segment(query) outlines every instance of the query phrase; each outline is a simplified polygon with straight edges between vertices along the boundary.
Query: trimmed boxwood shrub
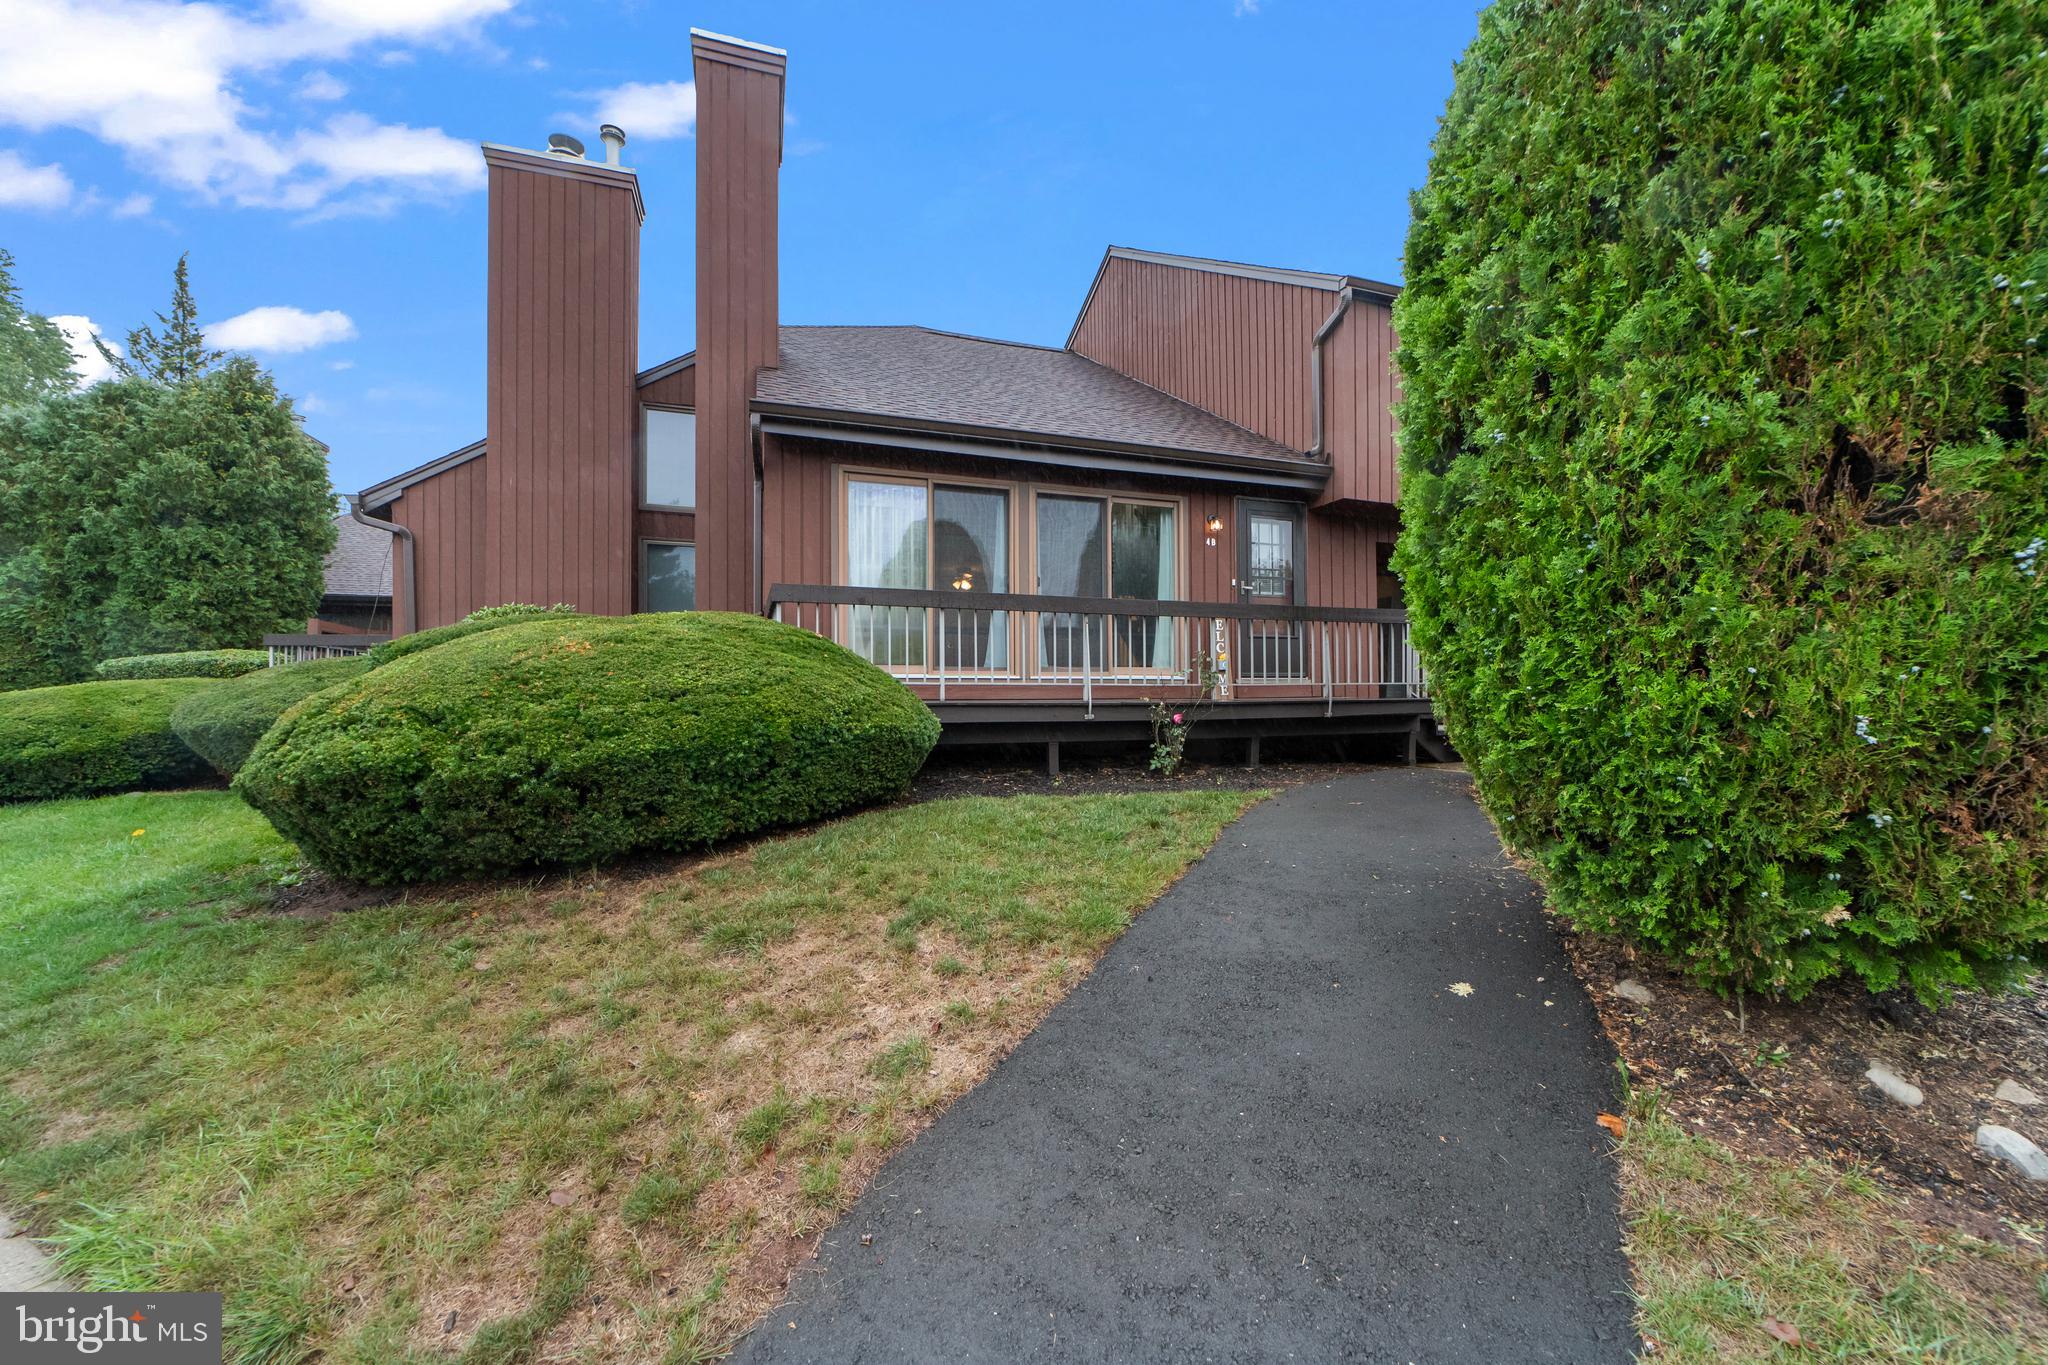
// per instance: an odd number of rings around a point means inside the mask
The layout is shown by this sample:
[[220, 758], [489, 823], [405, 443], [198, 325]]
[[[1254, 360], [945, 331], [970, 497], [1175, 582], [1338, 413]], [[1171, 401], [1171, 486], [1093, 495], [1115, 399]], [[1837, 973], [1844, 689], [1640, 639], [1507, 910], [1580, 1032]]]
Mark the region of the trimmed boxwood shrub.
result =
[[2032, 7], [1943, 0], [1673, 0], [1513, 1], [1488, 8], [1463, 62], [1413, 215], [1398, 306], [1403, 537], [1395, 560], [1444, 720], [1510, 844], [1540, 862], [1557, 906], [1584, 928], [1630, 934], [1723, 988], [1800, 993], [1837, 974], [1921, 994], [2008, 982], [2048, 935], [2048, 627], [2041, 562], [2048, 545], [2048, 69]]
[[181, 786], [211, 778], [209, 767], [170, 728], [170, 713], [183, 700], [223, 684], [210, 678], [89, 682], [0, 693], [0, 801], [17, 802]]
[[221, 678], [237, 677], [268, 666], [268, 653], [259, 649], [218, 649], [123, 657], [105, 660], [95, 670], [99, 678], [105, 680], [125, 680], [192, 677]]
[[317, 660], [260, 670], [188, 697], [171, 712], [170, 723], [175, 734], [224, 776], [233, 777], [256, 744], [286, 710], [315, 693], [359, 677], [370, 670], [369, 659], [359, 656]]
[[322, 693], [289, 712], [264, 737], [236, 779], [235, 788], [324, 868], [359, 880], [389, 882], [484, 874], [537, 865], [595, 863], [638, 851], [687, 849], [763, 828], [804, 822], [903, 791], [936, 741], [939, 723], [908, 689], [882, 671], [815, 635], [744, 614], [686, 613], [618, 618], [553, 618], [515, 623], [379, 667], [353, 686]]
[[368, 654], [374, 668], [444, 643], [526, 621], [545, 618], [573, 617], [578, 614], [573, 607], [563, 604], [547, 607], [529, 604], [514, 603], [478, 609], [459, 622], [398, 637], [372, 648]]

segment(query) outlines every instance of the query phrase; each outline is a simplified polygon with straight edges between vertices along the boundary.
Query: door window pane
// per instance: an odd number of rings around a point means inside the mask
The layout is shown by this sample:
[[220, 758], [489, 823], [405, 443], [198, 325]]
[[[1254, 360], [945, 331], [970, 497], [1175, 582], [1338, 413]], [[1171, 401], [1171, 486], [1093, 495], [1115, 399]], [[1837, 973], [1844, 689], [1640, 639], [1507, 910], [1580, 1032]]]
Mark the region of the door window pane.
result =
[[[847, 484], [847, 585], [917, 589], [927, 588], [927, 493], [926, 486], [850, 479]], [[925, 610], [918, 608], [875, 606], [849, 606], [848, 648], [881, 666], [922, 667], [925, 661]]]
[[[998, 489], [940, 485], [933, 489], [932, 561], [933, 580], [939, 589], [964, 593], [1000, 593], [1009, 592], [1008, 492]], [[1008, 669], [1008, 622], [1007, 613], [949, 608], [938, 613], [942, 665], [947, 669]]]
[[[1176, 553], [1174, 509], [1167, 507], [1117, 503], [1112, 505], [1111, 595], [1118, 598], [1169, 600], [1176, 596], [1174, 580]], [[1118, 617], [1116, 624], [1118, 666], [1129, 668], [1163, 668], [1172, 666], [1171, 622], [1159, 617]]]
[[1292, 518], [1254, 512], [1249, 514], [1248, 524], [1249, 560], [1245, 573], [1245, 589], [1254, 596], [1281, 598], [1292, 604], [1294, 577], [1294, 523]]
[[647, 505], [688, 509], [694, 506], [695, 476], [694, 414], [646, 407], [643, 411], [643, 488]]
[[[1105, 506], [1102, 500], [1061, 496], [1041, 496], [1036, 501], [1037, 591], [1046, 595], [1103, 597], [1106, 585]], [[1078, 671], [1085, 661], [1097, 669], [1104, 664], [1102, 622], [1100, 617], [1087, 618], [1085, 641], [1083, 634], [1084, 619], [1080, 614], [1044, 613], [1040, 614], [1040, 667]]]
[[695, 609], [695, 548], [693, 544], [648, 543], [644, 548], [644, 610], [651, 612], [691, 611]]

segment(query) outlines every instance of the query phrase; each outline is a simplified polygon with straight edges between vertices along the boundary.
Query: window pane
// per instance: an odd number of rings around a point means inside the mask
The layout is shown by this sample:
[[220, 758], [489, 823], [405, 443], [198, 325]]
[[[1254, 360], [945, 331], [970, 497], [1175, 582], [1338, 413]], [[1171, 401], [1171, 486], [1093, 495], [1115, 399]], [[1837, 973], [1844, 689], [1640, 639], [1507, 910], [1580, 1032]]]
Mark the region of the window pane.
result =
[[684, 508], [694, 507], [695, 476], [694, 414], [649, 408], [644, 410], [644, 462], [643, 485], [647, 505]]
[[[1164, 601], [1176, 597], [1174, 576], [1176, 552], [1173, 508], [1117, 503], [1112, 505], [1111, 596]], [[1173, 667], [1171, 621], [1157, 617], [1118, 617], [1115, 622], [1117, 663], [1120, 667], [1153, 669]]]
[[[927, 588], [927, 491], [924, 486], [849, 479], [847, 486], [847, 582], [849, 586]], [[849, 606], [848, 648], [882, 666], [922, 667], [925, 660], [925, 610], [915, 608]]]
[[[1009, 494], [999, 489], [939, 486], [933, 490], [933, 581], [939, 589], [967, 593], [1008, 592], [1008, 532]], [[1008, 669], [1008, 622], [1007, 613], [949, 609], [939, 613], [941, 664], [947, 669]]]
[[1293, 599], [1294, 559], [1294, 523], [1292, 519], [1251, 512], [1248, 523], [1249, 561], [1246, 570], [1246, 588], [1252, 595]]
[[[1036, 500], [1037, 592], [1048, 595], [1098, 597], [1105, 596], [1106, 574], [1104, 503], [1098, 499], [1043, 495]], [[1104, 667], [1102, 617], [1087, 618], [1084, 637], [1082, 614], [1044, 613], [1040, 617], [1040, 668], [1063, 670]]]
[[695, 609], [695, 546], [688, 544], [649, 543], [645, 547], [644, 588], [644, 610], [651, 612], [691, 611]]

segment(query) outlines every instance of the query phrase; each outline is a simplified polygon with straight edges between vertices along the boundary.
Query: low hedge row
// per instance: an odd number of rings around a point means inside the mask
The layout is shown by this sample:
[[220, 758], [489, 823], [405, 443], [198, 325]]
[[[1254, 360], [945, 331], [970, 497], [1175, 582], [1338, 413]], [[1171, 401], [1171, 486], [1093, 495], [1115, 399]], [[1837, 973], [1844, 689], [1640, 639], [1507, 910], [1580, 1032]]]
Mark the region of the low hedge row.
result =
[[260, 649], [217, 649], [122, 657], [105, 660], [96, 667], [96, 674], [102, 680], [130, 680], [176, 678], [233, 678], [268, 666], [268, 652]]
[[206, 762], [173, 733], [169, 716], [180, 702], [223, 684], [207, 677], [90, 682], [0, 693], [0, 803], [39, 800], [181, 786], [210, 777]]
[[262, 670], [225, 682], [183, 700], [170, 715], [170, 724], [176, 735], [224, 776], [232, 777], [278, 718], [304, 698], [366, 674], [372, 665], [365, 656], [317, 660]]
[[883, 671], [813, 634], [747, 615], [686, 613], [622, 618], [562, 617], [524, 621], [438, 645], [431, 658], [403, 657], [292, 709], [264, 736], [236, 778], [235, 788], [320, 865], [343, 875], [378, 883], [488, 874], [536, 865], [596, 863], [639, 851], [685, 849], [776, 825], [800, 823], [904, 790], [938, 737], [938, 722], [907, 688]]
[[578, 615], [573, 607], [559, 604], [551, 607], [515, 603], [479, 609], [458, 622], [397, 637], [370, 650], [369, 655], [373, 667], [378, 667], [451, 641], [537, 619], [572, 618]]

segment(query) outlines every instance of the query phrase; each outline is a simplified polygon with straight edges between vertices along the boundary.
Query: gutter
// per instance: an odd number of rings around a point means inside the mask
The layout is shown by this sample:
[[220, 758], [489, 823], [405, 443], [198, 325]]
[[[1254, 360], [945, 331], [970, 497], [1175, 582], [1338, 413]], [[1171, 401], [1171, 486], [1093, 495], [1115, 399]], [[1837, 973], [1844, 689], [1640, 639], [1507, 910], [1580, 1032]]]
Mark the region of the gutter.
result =
[[749, 415], [750, 440], [753, 466], [753, 544], [751, 592], [756, 613], [766, 616], [767, 609], [763, 593], [764, 557], [764, 477], [762, 420], [759, 413]]
[[409, 529], [399, 524], [374, 518], [364, 511], [361, 494], [348, 494], [346, 498], [352, 520], [367, 527], [384, 531], [397, 537], [401, 545], [408, 633], [418, 630], [417, 617], [417, 584], [415, 571], [414, 536]]
[[1313, 460], [1327, 460], [1324, 403], [1325, 371], [1325, 344], [1345, 317], [1353, 300], [1368, 293], [1358, 286], [1345, 286], [1338, 291], [1338, 302], [1316, 333], [1312, 342], [1312, 421], [1313, 441], [1306, 455]]

